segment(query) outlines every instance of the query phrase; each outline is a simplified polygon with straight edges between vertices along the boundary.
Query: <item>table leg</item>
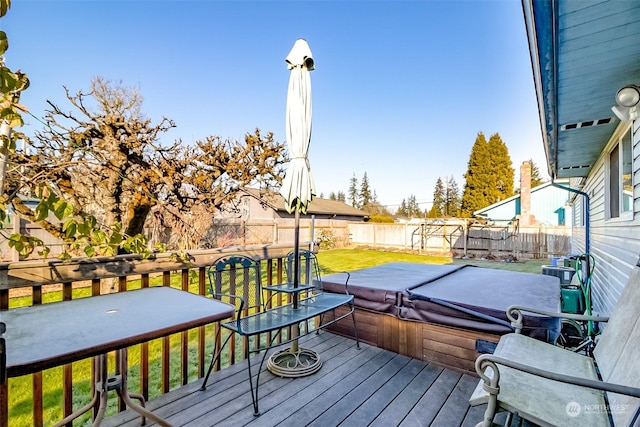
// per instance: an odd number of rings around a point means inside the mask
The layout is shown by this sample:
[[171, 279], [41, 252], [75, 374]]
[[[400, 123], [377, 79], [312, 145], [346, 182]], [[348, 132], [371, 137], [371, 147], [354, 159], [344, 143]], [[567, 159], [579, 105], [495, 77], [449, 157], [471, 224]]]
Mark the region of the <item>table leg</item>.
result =
[[104, 416], [107, 407], [108, 399], [108, 385], [109, 383], [107, 354], [103, 354], [94, 358], [95, 367], [94, 371], [97, 379], [95, 383], [95, 392], [99, 399], [99, 404], [97, 412], [95, 413], [93, 426], [99, 426]]
[[[116, 390], [128, 407], [142, 415], [142, 420], [141, 425], [145, 425], [145, 417], [150, 419], [159, 425], [165, 427], [174, 427], [170, 423], [149, 411], [144, 407], [145, 403], [143, 395], [137, 394], [129, 393], [127, 389], [128, 355], [127, 349], [126, 348], [119, 350], [119, 360], [120, 365], [119, 367], [120, 373], [122, 377], [120, 386]], [[131, 398], [139, 400], [141, 404], [134, 403]]]
[[[61, 427], [71, 422], [75, 419], [94, 408], [99, 401], [99, 407], [94, 419], [92, 426], [96, 427], [100, 425], [104, 417], [106, 411], [109, 391], [114, 390], [120, 395], [126, 405], [141, 415], [141, 425], [145, 425], [146, 417], [163, 427], [173, 427], [170, 423], [144, 408], [145, 402], [143, 395], [128, 392], [127, 387], [127, 380], [128, 366], [127, 357], [128, 353], [126, 348], [118, 350], [119, 354], [118, 360], [120, 375], [108, 376], [108, 370], [107, 355], [103, 354], [93, 358], [94, 370], [93, 379], [95, 386], [94, 394], [90, 403], [79, 409], [54, 425], [54, 427]], [[132, 398], [140, 401], [140, 404], [133, 403]]]
[[98, 425], [103, 417], [106, 408], [107, 400], [107, 391], [106, 387], [107, 381], [107, 360], [106, 355], [101, 355], [93, 358], [93, 370], [94, 392], [91, 402], [76, 411], [57, 423], [56, 423], [54, 427], [60, 427], [65, 425], [94, 408], [96, 403], [99, 401], [99, 408], [93, 425]]

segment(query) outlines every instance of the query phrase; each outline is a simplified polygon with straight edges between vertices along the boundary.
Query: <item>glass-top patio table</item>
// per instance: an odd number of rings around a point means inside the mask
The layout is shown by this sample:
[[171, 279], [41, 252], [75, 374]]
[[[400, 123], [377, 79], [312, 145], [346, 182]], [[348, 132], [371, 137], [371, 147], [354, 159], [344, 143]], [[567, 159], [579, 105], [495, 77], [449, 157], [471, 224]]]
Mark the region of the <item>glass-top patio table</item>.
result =
[[[55, 425], [64, 425], [93, 408], [99, 400], [99, 407], [93, 425], [99, 425], [104, 415], [108, 391], [115, 390], [127, 405], [145, 417], [163, 426], [171, 425], [144, 408], [144, 398], [140, 395], [127, 393], [127, 347], [161, 337], [231, 317], [235, 307], [208, 298], [168, 287], [151, 287], [137, 290], [8, 310], [0, 313], [0, 320], [6, 324], [7, 373], [9, 377], [17, 377], [94, 356], [94, 371], [95, 392], [91, 402]], [[118, 350], [119, 375], [108, 376], [106, 353]], [[140, 405], [131, 401], [131, 397], [140, 400]]]

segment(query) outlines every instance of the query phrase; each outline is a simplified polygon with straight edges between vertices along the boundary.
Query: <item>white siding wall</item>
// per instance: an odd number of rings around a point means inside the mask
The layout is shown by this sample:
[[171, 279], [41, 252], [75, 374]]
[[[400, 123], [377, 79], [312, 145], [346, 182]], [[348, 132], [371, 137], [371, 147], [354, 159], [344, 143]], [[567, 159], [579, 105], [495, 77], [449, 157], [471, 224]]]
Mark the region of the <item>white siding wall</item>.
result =
[[[588, 194], [590, 199], [590, 250], [595, 260], [595, 268], [592, 280], [593, 312], [601, 314], [610, 314], [614, 307], [640, 254], [640, 134], [639, 130], [640, 122], [634, 123], [633, 144], [634, 201], [633, 216], [628, 220], [606, 220], [607, 195], [606, 176], [606, 160], [611, 146], [618, 141], [619, 133], [615, 133], [615, 139], [609, 142], [603, 153], [595, 164], [582, 190]], [[585, 228], [580, 226], [580, 217], [582, 213], [582, 204], [579, 196], [574, 199], [574, 223], [572, 253], [585, 253]], [[618, 130], [622, 131], [625, 126], [621, 124]]]

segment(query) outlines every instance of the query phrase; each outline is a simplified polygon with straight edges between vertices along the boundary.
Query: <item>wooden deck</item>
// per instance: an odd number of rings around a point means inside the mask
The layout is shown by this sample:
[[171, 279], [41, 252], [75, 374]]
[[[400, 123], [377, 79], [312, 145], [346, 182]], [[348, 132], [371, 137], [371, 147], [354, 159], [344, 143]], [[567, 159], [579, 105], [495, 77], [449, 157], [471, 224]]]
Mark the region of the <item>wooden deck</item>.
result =
[[[199, 390], [202, 379], [147, 402], [150, 409], [176, 426], [254, 426], [258, 427], [281, 426], [414, 426], [473, 426], [482, 419], [484, 407], [469, 408], [468, 399], [478, 381], [475, 377], [365, 344], [358, 351], [354, 341], [325, 331], [318, 335], [312, 334], [300, 340], [303, 346], [318, 351], [324, 364], [320, 371], [307, 377], [291, 379], [277, 377], [265, 370], [260, 376], [260, 416], [254, 418], [245, 362], [213, 373], [206, 391]], [[141, 419], [129, 410], [105, 419], [104, 426], [138, 426]]]

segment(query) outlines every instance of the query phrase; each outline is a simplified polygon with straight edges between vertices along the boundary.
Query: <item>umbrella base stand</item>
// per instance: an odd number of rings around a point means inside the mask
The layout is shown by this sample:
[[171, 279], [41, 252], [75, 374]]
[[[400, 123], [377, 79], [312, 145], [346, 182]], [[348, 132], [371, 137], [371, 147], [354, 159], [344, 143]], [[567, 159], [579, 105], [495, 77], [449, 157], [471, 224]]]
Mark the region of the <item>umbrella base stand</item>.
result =
[[267, 362], [267, 369], [275, 375], [282, 377], [294, 378], [307, 376], [316, 372], [321, 368], [322, 364], [318, 354], [312, 350], [301, 348], [294, 352], [291, 348], [286, 348], [271, 355]]

